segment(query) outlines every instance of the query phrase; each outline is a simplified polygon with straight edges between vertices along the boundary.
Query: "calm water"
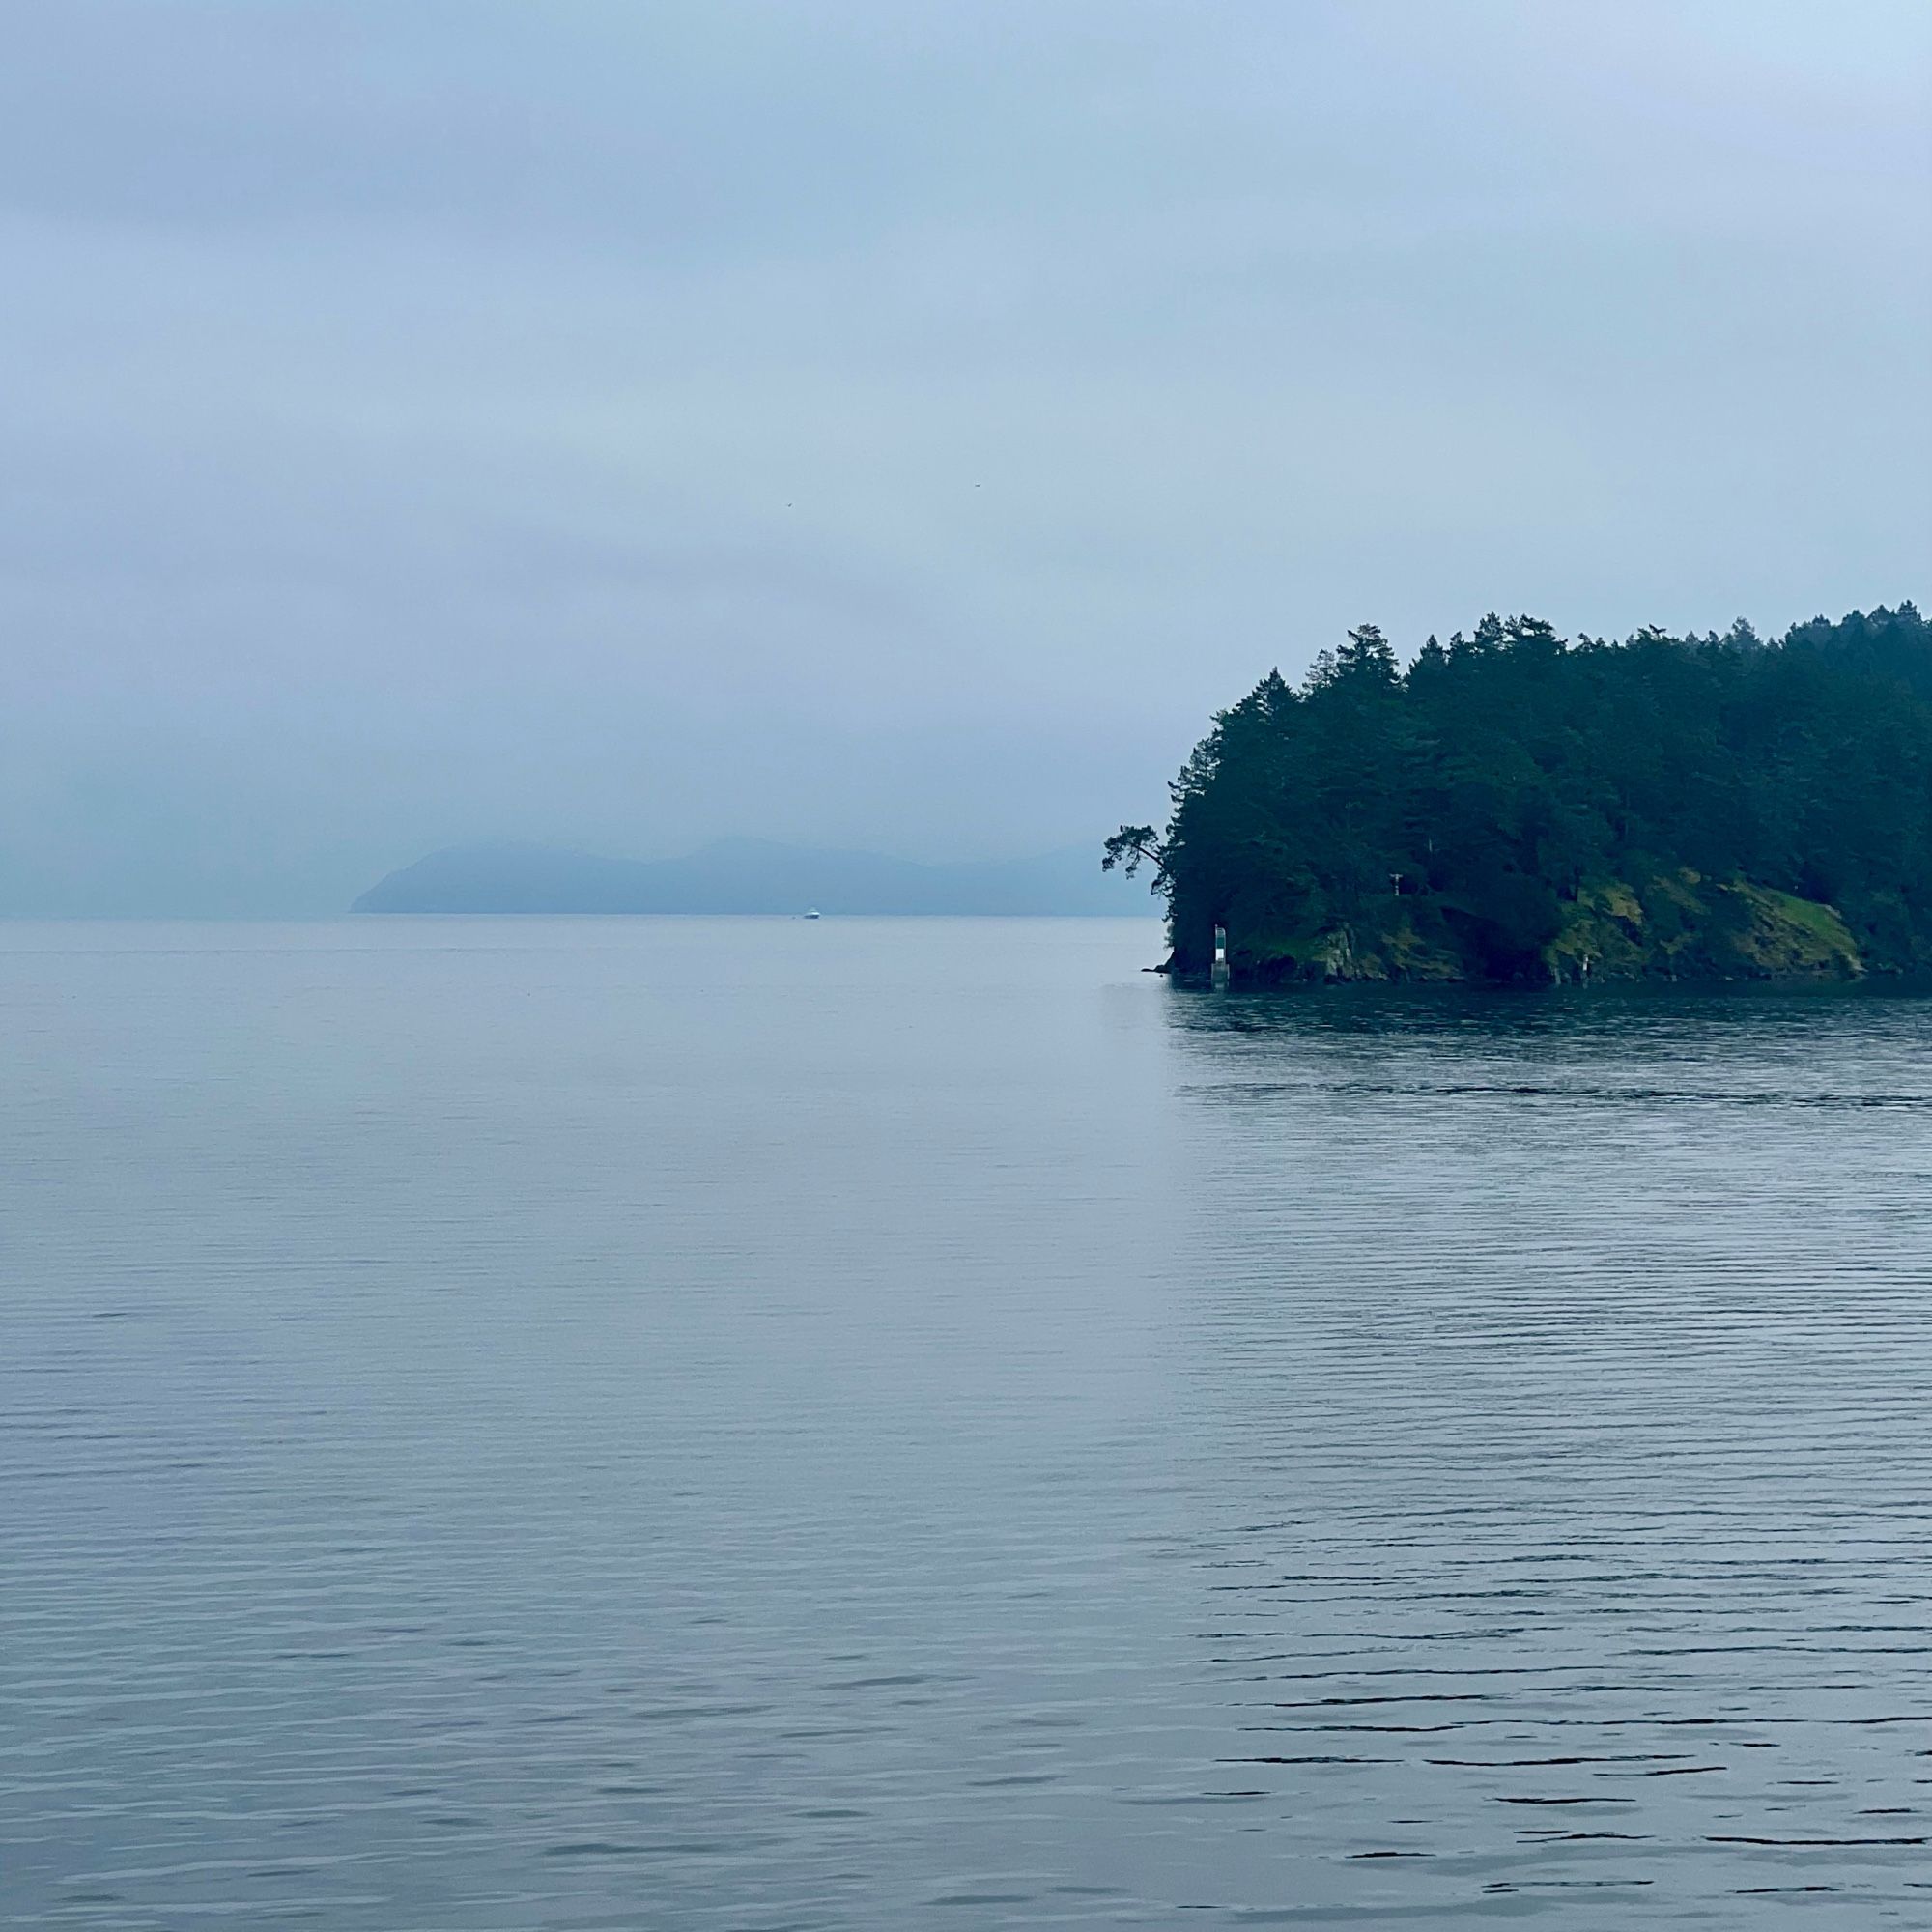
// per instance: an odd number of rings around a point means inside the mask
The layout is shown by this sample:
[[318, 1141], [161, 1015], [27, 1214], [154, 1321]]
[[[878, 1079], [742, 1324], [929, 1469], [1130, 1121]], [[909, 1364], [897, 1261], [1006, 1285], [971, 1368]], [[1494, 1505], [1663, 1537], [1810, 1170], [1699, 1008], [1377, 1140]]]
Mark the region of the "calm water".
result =
[[100, 1928], [930, 1927], [1547, 1922], [1561, 1927], [1932, 1924], [1932, 1003], [1860, 995], [1217, 998], [1142, 975], [1156, 935], [1133, 923], [358, 922], [296, 927], [0, 926], [0, 1924]]

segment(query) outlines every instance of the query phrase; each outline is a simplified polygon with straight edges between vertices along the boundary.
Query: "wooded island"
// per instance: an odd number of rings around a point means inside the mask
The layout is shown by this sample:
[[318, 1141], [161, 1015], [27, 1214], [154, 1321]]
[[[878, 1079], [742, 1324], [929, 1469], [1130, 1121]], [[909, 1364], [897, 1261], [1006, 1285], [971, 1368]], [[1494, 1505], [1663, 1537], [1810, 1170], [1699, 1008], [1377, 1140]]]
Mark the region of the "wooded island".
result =
[[1556, 981], [1850, 977], [1932, 970], [1932, 627], [1911, 603], [1804, 623], [1769, 641], [1741, 619], [1725, 636], [1564, 639], [1540, 618], [1492, 616], [1442, 645], [1432, 636], [1406, 669], [1376, 626], [1355, 629], [1295, 687], [1272, 671], [1215, 723], [1173, 784], [1169, 826], [1124, 826], [1107, 842], [1103, 867], [1150, 865], [1167, 906], [1173, 973], [1208, 974], [1223, 927], [1231, 978], [1252, 985], [1298, 980]]

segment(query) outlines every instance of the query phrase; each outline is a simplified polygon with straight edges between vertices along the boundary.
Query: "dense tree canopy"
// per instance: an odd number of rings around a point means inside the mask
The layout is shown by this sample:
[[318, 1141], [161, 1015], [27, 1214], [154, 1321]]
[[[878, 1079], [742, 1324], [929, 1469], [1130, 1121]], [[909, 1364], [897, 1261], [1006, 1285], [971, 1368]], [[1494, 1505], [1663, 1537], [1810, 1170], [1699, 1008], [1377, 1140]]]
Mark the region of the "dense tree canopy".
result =
[[1907, 605], [1801, 625], [1769, 643], [1741, 619], [1725, 636], [1563, 639], [1540, 618], [1486, 616], [1469, 635], [1429, 640], [1406, 670], [1379, 631], [1366, 624], [1321, 657], [1298, 690], [1273, 671], [1216, 721], [1175, 782], [1168, 829], [1126, 826], [1107, 844], [1106, 866], [1150, 864], [1168, 907], [1176, 971], [1204, 971], [1222, 926], [1236, 975], [1261, 980], [1290, 977], [1530, 980], [1901, 971], [1932, 966], [1932, 626]]

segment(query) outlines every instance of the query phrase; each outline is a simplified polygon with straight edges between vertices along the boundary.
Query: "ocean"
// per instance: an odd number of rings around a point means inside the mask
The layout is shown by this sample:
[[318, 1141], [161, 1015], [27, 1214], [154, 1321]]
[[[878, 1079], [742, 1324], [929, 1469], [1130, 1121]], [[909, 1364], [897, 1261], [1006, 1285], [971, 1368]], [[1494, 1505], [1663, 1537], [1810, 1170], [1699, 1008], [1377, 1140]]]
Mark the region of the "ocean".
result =
[[317, 1927], [321, 1932], [1504, 1923], [1589, 1928], [1925, 1925], [1932, 1908], [1932, 1002], [1882, 989], [1223, 994], [1168, 985], [1152, 920], [368, 919], [303, 924], [0, 925], [0, 1926], [98, 1928]]

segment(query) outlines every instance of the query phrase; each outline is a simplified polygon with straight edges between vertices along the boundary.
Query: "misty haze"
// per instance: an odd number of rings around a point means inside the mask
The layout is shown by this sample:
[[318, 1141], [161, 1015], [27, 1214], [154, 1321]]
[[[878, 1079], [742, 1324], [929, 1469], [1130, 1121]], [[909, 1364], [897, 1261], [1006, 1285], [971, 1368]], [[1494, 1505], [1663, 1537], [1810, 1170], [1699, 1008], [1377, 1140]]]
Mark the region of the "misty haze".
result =
[[777, 1932], [1551, 1923], [1560, 1932], [1925, 1923], [1932, 1575], [1932, 12], [1918, 0], [1312, 0], [1269, 7], [442, 0], [33, 0], [7, 10], [0, 88], [0, 1928]]

